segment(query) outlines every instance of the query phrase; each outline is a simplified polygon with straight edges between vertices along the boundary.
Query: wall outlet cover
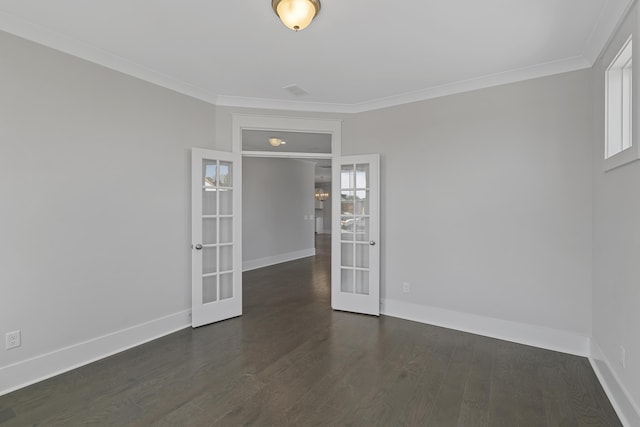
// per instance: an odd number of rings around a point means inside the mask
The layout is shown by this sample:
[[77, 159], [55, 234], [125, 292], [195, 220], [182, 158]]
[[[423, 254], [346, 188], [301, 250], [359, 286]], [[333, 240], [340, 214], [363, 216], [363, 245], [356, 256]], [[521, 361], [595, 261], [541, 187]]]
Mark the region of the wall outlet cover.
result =
[[6, 350], [18, 347], [21, 345], [21, 334], [20, 329], [16, 331], [10, 332], [6, 334], [5, 338]]

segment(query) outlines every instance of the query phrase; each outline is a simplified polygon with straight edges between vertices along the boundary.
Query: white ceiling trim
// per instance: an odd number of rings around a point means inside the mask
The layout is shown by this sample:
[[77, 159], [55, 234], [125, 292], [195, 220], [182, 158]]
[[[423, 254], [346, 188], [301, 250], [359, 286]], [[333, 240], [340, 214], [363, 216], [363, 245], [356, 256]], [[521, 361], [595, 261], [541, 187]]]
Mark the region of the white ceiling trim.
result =
[[215, 105], [266, 109], [340, 113], [357, 113], [445, 96], [520, 81], [588, 68], [592, 66], [635, 0], [621, 0], [616, 7], [604, 7], [599, 19], [585, 45], [583, 55], [548, 63], [452, 83], [356, 104], [343, 104], [319, 103], [217, 95], [208, 90], [157, 72], [112, 53], [47, 29], [41, 26], [15, 17], [0, 11], [0, 29], [26, 39], [89, 61], [140, 79]]
[[626, 0], [620, 2], [612, 7], [606, 7], [607, 3], [602, 8], [600, 16], [591, 34], [587, 40], [583, 52], [583, 56], [593, 65], [627, 15], [636, 0]]
[[354, 112], [361, 112], [430, 99], [511, 83], [588, 68], [593, 65], [581, 56], [567, 59], [499, 73], [429, 88], [422, 90], [363, 103], [357, 104]]
[[343, 104], [321, 103], [299, 101], [281, 100], [261, 98], [241, 97], [219, 95], [217, 98], [217, 105], [231, 107], [257, 108], [262, 109], [287, 110], [295, 111], [316, 112], [343, 113], [353, 113], [355, 105], [349, 104]]
[[329, 104], [249, 98], [218, 96], [218, 105], [252, 108], [259, 108], [281, 110], [310, 111], [336, 113], [358, 113], [441, 97], [520, 81], [589, 68], [594, 65], [581, 56], [495, 74], [482, 77], [443, 85], [357, 104]]
[[215, 105], [217, 96], [204, 89], [180, 80], [162, 74], [107, 51], [88, 44], [83, 43], [64, 35], [52, 31], [39, 25], [15, 17], [0, 11], [0, 30], [7, 32], [28, 40], [68, 54], [151, 83], [201, 100]]

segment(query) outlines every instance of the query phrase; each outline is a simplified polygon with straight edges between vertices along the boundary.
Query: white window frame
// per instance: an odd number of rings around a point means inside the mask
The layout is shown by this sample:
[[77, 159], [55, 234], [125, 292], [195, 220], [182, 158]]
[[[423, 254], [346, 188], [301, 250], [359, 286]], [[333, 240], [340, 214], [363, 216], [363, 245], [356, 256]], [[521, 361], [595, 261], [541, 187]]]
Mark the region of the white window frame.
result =
[[633, 85], [632, 70], [632, 38], [630, 37], [624, 44], [605, 71], [606, 110], [605, 133], [605, 158], [608, 159], [632, 147], [633, 128], [632, 123], [632, 89]]
[[633, 43], [633, 31], [626, 31], [622, 30], [615, 37], [605, 51], [602, 57], [602, 61], [604, 72], [604, 125], [603, 170], [608, 171], [634, 161], [640, 159], [640, 145], [638, 141], [638, 95], [638, 67], [632, 67], [634, 55], [637, 63], [639, 42]]

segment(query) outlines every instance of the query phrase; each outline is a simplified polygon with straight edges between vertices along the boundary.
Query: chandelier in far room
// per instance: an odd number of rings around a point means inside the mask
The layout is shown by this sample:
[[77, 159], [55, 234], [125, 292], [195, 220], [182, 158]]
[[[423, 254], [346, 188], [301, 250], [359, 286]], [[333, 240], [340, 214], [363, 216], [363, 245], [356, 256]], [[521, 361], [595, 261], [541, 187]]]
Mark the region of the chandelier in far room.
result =
[[315, 199], [322, 202], [328, 199], [329, 195], [329, 193], [319, 188], [316, 188], [315, 193]]

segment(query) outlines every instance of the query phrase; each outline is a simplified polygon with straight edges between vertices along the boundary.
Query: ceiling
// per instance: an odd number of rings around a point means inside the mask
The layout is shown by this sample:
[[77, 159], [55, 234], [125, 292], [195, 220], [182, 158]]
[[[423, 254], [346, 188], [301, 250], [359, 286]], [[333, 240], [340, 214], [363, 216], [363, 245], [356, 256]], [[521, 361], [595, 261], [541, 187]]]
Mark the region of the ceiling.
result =
[[[306, 30], [296, 33], [283, 26], [272, 11], [270, 0], [219, 1], [215, 0], [55, 0], [0, 0], [0, 29], [217, 105], [244, 106], [312, 111], [357, 112], [562, 72], [590, 67], [633, 0], [429, 0], [418, 0], [398, 2], [377, 0], [323, 0], [320, 14]], [[309, 94], [297, 96], [282, 88], [295, 84]]]
[[330, 183], [332, 180], [332, 175], [331, 160], [318, 160], [315, 167], [315, 183]]

